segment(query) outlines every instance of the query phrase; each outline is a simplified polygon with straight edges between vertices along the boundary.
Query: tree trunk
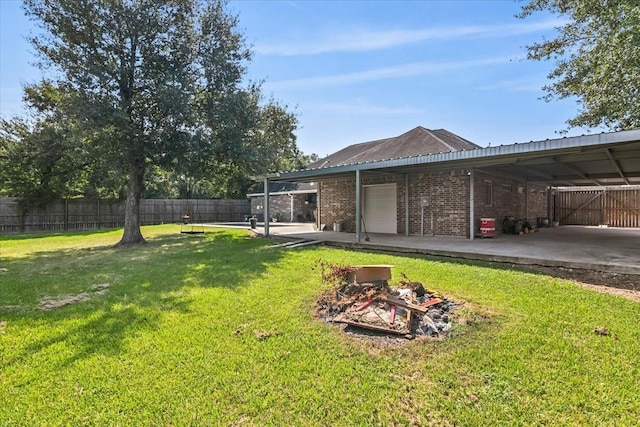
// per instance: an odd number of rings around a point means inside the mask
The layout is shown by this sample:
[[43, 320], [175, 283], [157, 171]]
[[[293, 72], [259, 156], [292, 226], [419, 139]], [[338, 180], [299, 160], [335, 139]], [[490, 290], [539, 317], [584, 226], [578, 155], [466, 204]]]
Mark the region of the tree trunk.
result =
[[125, 208], [125, 222], [123, 235], [116, 247], [126, 246], [134, 244], [144, 244], [146, 242], [140, 231], [139, 210], [141, 196], [143, 189], [144, 172], [139, 170], [132, 170], [129, 174], [126, 203]]

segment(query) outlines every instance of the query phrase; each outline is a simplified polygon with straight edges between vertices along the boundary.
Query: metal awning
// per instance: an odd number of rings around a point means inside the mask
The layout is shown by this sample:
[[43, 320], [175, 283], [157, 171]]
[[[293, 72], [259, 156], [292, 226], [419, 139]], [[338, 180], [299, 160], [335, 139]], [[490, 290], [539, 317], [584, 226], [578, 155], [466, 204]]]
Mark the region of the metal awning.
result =
[[640, 184], [640, 130], [626, 131], [569, 137], [461, 151], [449, 152], [419, 156], [384, 160], [270, 174], [266, 177], [270, 181], [286, 181], [309, 182], [352, 177], [356, 169], [362, 173], [384, 173], [403, 174], [420, 172], [466, 168], [518, 179], [555, 186], [612, 185], [629, 185]]

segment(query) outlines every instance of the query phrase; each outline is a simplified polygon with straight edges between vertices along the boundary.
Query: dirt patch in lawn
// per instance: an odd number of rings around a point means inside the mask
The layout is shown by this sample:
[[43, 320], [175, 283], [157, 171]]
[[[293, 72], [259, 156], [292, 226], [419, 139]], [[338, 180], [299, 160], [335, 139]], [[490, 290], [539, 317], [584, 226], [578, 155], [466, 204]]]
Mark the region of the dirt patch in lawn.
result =
[[75, 303], [87, 301], [96, 296], [104, 295], [107, 291], [110, 285], [107, 282], [102, 284], [96, 284], [91, 286], [90, 291], [76, 294], [69, 294], [52, 297], [53, 296], [45, 296], [40, 299], [37, 309], [46, 311], [66, 306]]
[[640, 303], [640, 275], [634, 274], [628, 274], [581, 269], [558, 267], [534, 266], [528, 266], [524, 268], [527, 271], [547, 275], [572, 281], [579, 285], [595, 291], [620, 296]]

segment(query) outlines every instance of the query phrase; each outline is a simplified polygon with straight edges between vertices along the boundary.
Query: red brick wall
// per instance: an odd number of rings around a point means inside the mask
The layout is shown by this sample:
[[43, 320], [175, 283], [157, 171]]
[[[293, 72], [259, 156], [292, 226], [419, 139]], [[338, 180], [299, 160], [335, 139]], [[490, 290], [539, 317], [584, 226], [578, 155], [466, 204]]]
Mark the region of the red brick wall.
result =
[[[409, 184], [409, 234], [421, 234], [421, 219], [422, 209], [420, 203], [422, 197], [430, 197], [430, 207], [425, 208], [424, 219], [424, 234], [429, 235], [464, 236], [468, 235], [469, 201], [469, 178], [465, 170], [452, 170], [454, 171], [433, 172], [414, 174], [410, 175]], [[433, 212], [433, 230], [431, 226], [431, 212]]]
[[[326, 224], [327, 230], [331, 230], [334, 223], [341, 223], [343, 231], [350, 232], [355, 232], [355, 177], [352, 179], [325, 181], [320, 184], [320, 194], [319, 196], [321, 223]], [[380, 175], [378, 176], [365, 176], [361, 177], [361, 186], [390, 183], [397, 183], [397, 205], [398, 233], [404, 233], [404, 176], [400, 175]]]
[[[476, 172], [474, 190], [476, 231], [480, 230], [480, 218], [496, 218], [496, 232], [502, 232], [502, 222], [505, 217], [513, 217], [525, 219], [535, 226], [537, 217], [547, 217], [547, 190], [545, 186], [537, 184], [528, 183], [514, 179]], [[488, 200], [488, 185], [492, 188], [492, 200]]]
[[[466, 169], [448, 171], [428, 172], [409, 175], [409, 234], [418, 236], [421, 232], [421, 199], [425, 196], [430, 197], [430, 207], [425, 209], [423, 226], [425, 235], [461, 236], [465, 237], [469, 236], [469, 186], [470, 178]], [[480, 218], [491, 217], [496, 219], [496, 231], [501, 232], [502, 219], [506, 216], [512, 216], [528, 219], [532, 224], [536, 224], [536, 217], [547, 217], [547, 194], [544, 186], [530, 184], [512, 179], [476, 172], [474, 177], [475, 183], [474, 191], [476, 231], [479, 231]], [[355, 233], [355, 178], [349, 179], [326, 181], [320, 183], [320, 193], [319, 197], [321, 221], [331, 231], [334, 222], [341, 223], [343, 231]], [[362, 176], [362, 185], [397, 183], [397, 234], [404, 234], [405, 226], [405, 175]], [[491, 183], [492, 190], [490, 204], [487, 200], [487, 181]], [[433, 230], [431, 226], [431, 212], [433, 212]]]
[[326, 181], [319, 183], [320, 223], [326, 224], [327, 230], [332, 230], [332, 223], [341, 223], [344, 231], [355, 232], [355, 178], [353, 179]]
[[[464, 236], [468, 234], [468, 177], [465, 171], [453, 171], [449, 172], [436, 172], [428, 174], [413, 174], [409, 176], [409, 234], [420, 234], [420, 226], [421, 214], [420, 201], [422, 196], [430, 196], [432, 200], [431, 208], [434, 213], [434, 226], [435, 234], [446, 235]], [[355, 232], [355, 178], [345, 180], [325, 181], [320, 184], [320, 199], [321, 222], [330, 230], [335, 222], [341, 223], [344, 231]], [[362, 177], [362, 186], [389, 183], [397, 183], [397, 233], [404, 234], [405, 227], [405, 175], [380, 175], [376, 176]], [[430, 214], [425, 212], [425, 234], [431, 234]]]
[[549, 217], [549, 210], [548, 206], [549, 200], [549, 190], [547, 186], [543, 185], [528, 184], [529, 191], [528, 196], [528, 208], [526, 217], [534, 226], [538, 217]]

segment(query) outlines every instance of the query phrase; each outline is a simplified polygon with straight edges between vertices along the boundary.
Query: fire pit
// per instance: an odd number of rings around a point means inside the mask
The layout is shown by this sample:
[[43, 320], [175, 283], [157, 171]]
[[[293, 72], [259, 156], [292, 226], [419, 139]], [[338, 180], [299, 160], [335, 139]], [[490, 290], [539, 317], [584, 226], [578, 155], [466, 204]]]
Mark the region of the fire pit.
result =
[[419, 336], [437, 337], [446, 335], [453, 327], [455, 312], [461, 305], [448, 299], [437, 292], [426, 288], [422, 283], [411, 280], [403, 274], [398, 286], [389, 286], [392, 265], [373, 265], [349, 266], [321, 263], [323, 281], [333, 284], [333, 288], [319, 297], [316, 312], [319, 317], [327, 322], [347, 325], [353, 328], [410, 339]]

